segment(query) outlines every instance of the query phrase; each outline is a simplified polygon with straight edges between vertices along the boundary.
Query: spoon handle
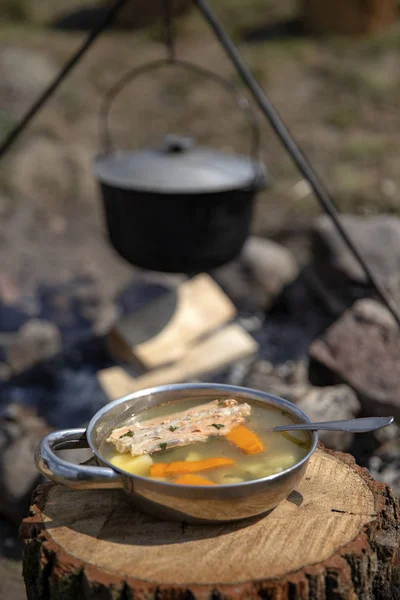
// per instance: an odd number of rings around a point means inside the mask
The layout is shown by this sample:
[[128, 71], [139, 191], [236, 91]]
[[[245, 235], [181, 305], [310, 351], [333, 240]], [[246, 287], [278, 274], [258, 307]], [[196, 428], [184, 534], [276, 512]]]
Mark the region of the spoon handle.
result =
[[342, 431], [358, 433], [373, 431], [383, 428], [393, 423], [394, 419], [393, 417], [372, 417], [368, 418], [361, 418], [348, 420], [344, 420], [321, 422], [297, 424], [278, 426], [271, 430], [277, 432], [281, 431], [304, 430], [321, 430]]

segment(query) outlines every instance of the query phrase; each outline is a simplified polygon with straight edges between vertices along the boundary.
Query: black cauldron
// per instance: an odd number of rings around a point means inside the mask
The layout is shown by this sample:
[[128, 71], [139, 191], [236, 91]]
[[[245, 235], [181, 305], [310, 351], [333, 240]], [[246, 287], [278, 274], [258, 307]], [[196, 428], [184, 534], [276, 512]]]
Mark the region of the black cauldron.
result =
[[[172, 135], [168, 135], [159, 147], [133, 151], [113, 151], [107, 121], [110, 101], [122, 88], [120, 82], [112, 89], [103, 109], [106, 151], [95, 159], [95, 172], [101, 187], [105, 215], [110, 241], [119, 254], [133, 265], [157, 271], [191, 273], [210, 270], [231, 260], [239, 254], [249, 233], [256, 192], [267, 185], [266, 171], [257, 159], [259, 148], [259, 129], [246, 100], [236, 94], [230, 83], [209, 72], [182, 61], [174, 61], [173, 65], [189, 69], [218, 81], [233, 94], [238, 105], [248, 112], [253, 132], [253, 157], [230, 154], [198, 146], [191, 138]], [[128, 75], [130, 80], [138, 74], [170, 64], [166, 61], [158, 61], [149, 66], [135, 70]]]

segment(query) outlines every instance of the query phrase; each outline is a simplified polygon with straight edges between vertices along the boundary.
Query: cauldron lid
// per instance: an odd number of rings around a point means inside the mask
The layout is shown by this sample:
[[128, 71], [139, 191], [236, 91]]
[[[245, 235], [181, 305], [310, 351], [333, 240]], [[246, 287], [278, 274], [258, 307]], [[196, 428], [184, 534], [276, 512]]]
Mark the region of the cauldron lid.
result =
[[197, 146], [191, 138], [168, 135], [161, 147], [142, 150], [110, 153], [97, 157], [95, 164], [95, 172], [101, 183], [115, 188], [152, 193], [183, 194], [212, 193], [245, 189], [254, 186], [265, 185], [266, 172], [262, 165], [247, 157], [223, 152]]

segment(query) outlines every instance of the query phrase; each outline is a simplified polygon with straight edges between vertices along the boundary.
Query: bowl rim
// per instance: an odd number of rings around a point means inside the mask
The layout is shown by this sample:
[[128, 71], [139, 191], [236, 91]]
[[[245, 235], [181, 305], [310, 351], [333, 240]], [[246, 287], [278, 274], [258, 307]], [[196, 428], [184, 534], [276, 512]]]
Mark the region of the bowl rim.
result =
[[157, 480], [129, 473], [115, 466], [100, 454], [92, 439], [97, 421], [113, 408], [125, 402], [141, 398], [153, 394], [162, 394], [162, 392], [208, 390], [218, 393], [218, 390], [231, 393], [238, 396], [242, 393], [254, 396], [254, 401], [273, 403], [287, 408], [290, 413], [300, 418], [300, 422], [311, 423], [312, 421], [306, 413], [290, 401], [272, 394], [251, 388], [226, 384], [212, 383], [180, 383], [161, 385], [143, 389], [126, 395], [107, 404], [94, 415], [87, 426], [86, 433], [87, 441], [90, 448], [101, 464], [105, 465], [127, 478], [141, 481], [146, 483], [171, 489], [187, 489], [211, 492], [215, 490], [250, 487], [263, 482], [273, 482], [296, 471], [308, 461], [318, 446], [318, 431], [310, 431], [311, 437], [311, 443], [310, 448], [306, 455], [292, 466], [278, 473], [261, 478], [237, 483], [221, 484], [214, 486], [200, 485], [178, 484], [171, 482]]

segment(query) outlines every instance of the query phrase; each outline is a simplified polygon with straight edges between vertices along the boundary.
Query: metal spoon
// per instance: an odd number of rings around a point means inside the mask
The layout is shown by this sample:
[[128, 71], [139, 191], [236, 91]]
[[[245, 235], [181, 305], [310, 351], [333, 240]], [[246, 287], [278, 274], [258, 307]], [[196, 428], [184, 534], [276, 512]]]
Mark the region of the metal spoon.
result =
[[362, 418], [347, 420], [342, 420], [322, 422], [305, 423], [277, 426], [270, 430], [276, 432], [282, 431], [305, 430], [319, 430], [342, 431], [357, 433], [373, 431], [383, 428], [394, 422], [394, 417], [378, 417]]

